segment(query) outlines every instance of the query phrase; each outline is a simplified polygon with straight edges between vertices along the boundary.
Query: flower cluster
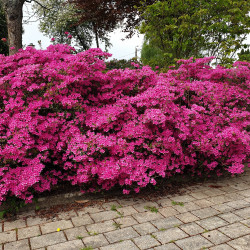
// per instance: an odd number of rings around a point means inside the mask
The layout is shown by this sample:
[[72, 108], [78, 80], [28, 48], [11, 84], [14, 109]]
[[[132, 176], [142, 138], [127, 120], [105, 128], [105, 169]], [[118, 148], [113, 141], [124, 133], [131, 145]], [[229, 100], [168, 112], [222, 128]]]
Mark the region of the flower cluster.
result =
[[75, 55], [73, 48], [67, 45], [52, 45], [43, 51], [28, 47], [11, 56], [0, 55], [0, 202], [4, 202], [7, 196], [15, 196], [28, 202], [32, 201], [34, 192], [41, 192], [48, 190], [60, 180], [81, 186], [84, 191], [107, 190], [117, 184], [123, 186], [125, 194], [133, 190], [137, 192], [148, 184], [156, 185], [157, 177], [169, 177], [175, 174], [189, 172], [199, 174], [209, 174], [212, 170], [220, 176], [224, 170], [237, 175], [244, 171], [244, 165], [248, 160], [250, 150], [249, 121], [250, 87], [250, 64], [245, 62], [236, 62], [232, 68], [228, 69], [219, 66], [214, 69], [209, 66], [210, 58], [182, 60], [178, 69], [171, 69], [166, 73], [159, 74], [147, 66], [131, 69], [115, 69], [107, 71], [104, 60], [111, 55], [95, 48]]

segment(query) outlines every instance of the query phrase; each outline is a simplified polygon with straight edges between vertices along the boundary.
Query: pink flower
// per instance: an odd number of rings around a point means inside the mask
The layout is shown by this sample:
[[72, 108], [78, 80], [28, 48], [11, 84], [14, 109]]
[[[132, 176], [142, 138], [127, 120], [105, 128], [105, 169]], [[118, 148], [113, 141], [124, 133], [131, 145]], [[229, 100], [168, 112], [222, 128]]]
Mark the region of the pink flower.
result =
[[10, 50], [14, 50], [16, 48], [14, 47], [10, 47]]
[[55, 42], [55, 38], [51, 38], [52, 43], [54, 40]]
[[46, 50], [20, 50], [18, 54], [10, 56], [2, 56], [0, 62], [1, 72], [5, 72], [0, 77], [0, 95], [2, 99], [0, 107], [0, 162], [5, 164], [0, 168], [0, 203], [5, 201], [9, 196], [15, 196], [28, 202], [32, 201], [34, 192], [43, 192], [63, 181], [81, 186], [83, 192], [97, 192], [110, 189], [116, 185], [122, 186], [124, 195], [132, 190], [136, 192], [150, 184], [155, 185], [158, 177], [170, 177], [178, 173], [182, 174], [188, 171], [193, 174], [210, 176], [212, 171], [219, 175], [227, 171], [234, 175], [244, 172], [250, 151], [250, 136], [246, 129], [249, 123], [249, 87], [250, 63], [237, 61], [232, 68], [212, 68], [208, 65], [212, 58], [181, 60], [179, 68], [170, 70], [166, 73], [159, 74], [147, 66], [140, 66], [135, 69], [124, 69], [106, 70], [105, 60], [111, 55], [98, 49], [92, 49], [76, 54], [72, 52], [74, 48], [65, 44], [50, 45]]
[[68, 35], [68, 38], [71, 39], [72, 39], [72, 35]]
[[7, 39], [5, 38], [0, 39], [4, 42], [7, 42]]
[[129, 194], [130, 192], [130, 190], [123, 189], [123, 194]]
[[66, 30], [65, 35], [68, 35], [70, 33], [67, 31]]

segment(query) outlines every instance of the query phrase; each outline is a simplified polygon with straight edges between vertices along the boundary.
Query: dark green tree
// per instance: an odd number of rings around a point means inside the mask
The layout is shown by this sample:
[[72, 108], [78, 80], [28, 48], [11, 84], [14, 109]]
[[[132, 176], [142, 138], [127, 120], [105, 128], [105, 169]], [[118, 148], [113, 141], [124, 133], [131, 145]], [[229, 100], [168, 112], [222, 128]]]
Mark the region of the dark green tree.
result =
[[238, 55], [239, 59], [237, 60], [241, 61], [245, 61], [250, 62], [250, 49], [244, 49], [246, 50], [242, 49]]
[[164, 55], [159, 47], [152, 45], [154, 44], [149, 44], [147, 40], [145, 40], [142, 47], [141, 54], [141, 61], [143, 64], [144, 65], [151, 65], [149, 66], [154, 67], [158, 66], [162, 68], [164, 67], [166, 63], [169, 59], [166, 53]]
[[[219, 62], [226, 64], [233, 61], [238, 50], [242, 48], [243, 43], [250, 31], [250, 19], [249, 15], [250, 7], [250, 0], [169, 0], [167, 1], [159, 1], [149, 6], [145, 6], [142, 16], [144, 20], [140, 28], [140, 32], [145, 34], [146, 42], [144, 46], [151, 48], [158, 48], [160, 52], [166, 61], [167, 66], [174, 63], [175, 59], [194, 57], [215, 56]], [[142, 60], [151, 59], [142, 57]]]

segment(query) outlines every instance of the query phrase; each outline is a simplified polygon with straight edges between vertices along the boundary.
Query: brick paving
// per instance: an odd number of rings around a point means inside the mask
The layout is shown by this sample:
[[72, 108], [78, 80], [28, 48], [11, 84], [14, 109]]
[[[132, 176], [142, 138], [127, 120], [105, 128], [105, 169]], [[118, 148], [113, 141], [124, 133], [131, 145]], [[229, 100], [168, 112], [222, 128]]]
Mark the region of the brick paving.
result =
[[198, 184], [186, 189], [184, 195], [167, 195], [152, 201], [148, 201], [141, 199], [121, 198], [98, 205], [90, 206], [73, 211], [62, 212], [55, 218], [46, 219], [36, 216], [33, 210], [18, 216], [15, 221], [0, 220], [0, 250], [80, 250], [84, 249], [111, 250], [129, 250], [136, 249], [173, 250], [177, 249], [192, 250], [208, 249], [213, 250], [228, 250], [232, 249], [245, 250], [250, 250], [250, 172], [248, 168], [243, 175], [233, 178], [224, 178], [217, 181], [208, 181], [203, 184]]

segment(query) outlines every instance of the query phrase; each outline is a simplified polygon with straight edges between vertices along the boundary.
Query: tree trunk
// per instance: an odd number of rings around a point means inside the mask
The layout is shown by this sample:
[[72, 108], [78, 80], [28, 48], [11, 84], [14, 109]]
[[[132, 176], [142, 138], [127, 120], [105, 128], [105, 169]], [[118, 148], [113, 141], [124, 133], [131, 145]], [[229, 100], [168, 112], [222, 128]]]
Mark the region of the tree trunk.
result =
[[93, 25], [95, 36], [96, 44], [97, 48], [99, 48], [99, 44], [98, 33], [96, 25], [93, 23]]
[[8, 30], [9, 55], [15, 54], [21, 47], [22, 49], [22, 22], [23, 14], [22, 10], [25, 0], [1, 0], [3, 8], [5, 12], [7, 22]]
[[99, 43], [98, 34], [96, 30], [95, 32], [95, 36], [96, 44], [97, 48], [99, 48]]

